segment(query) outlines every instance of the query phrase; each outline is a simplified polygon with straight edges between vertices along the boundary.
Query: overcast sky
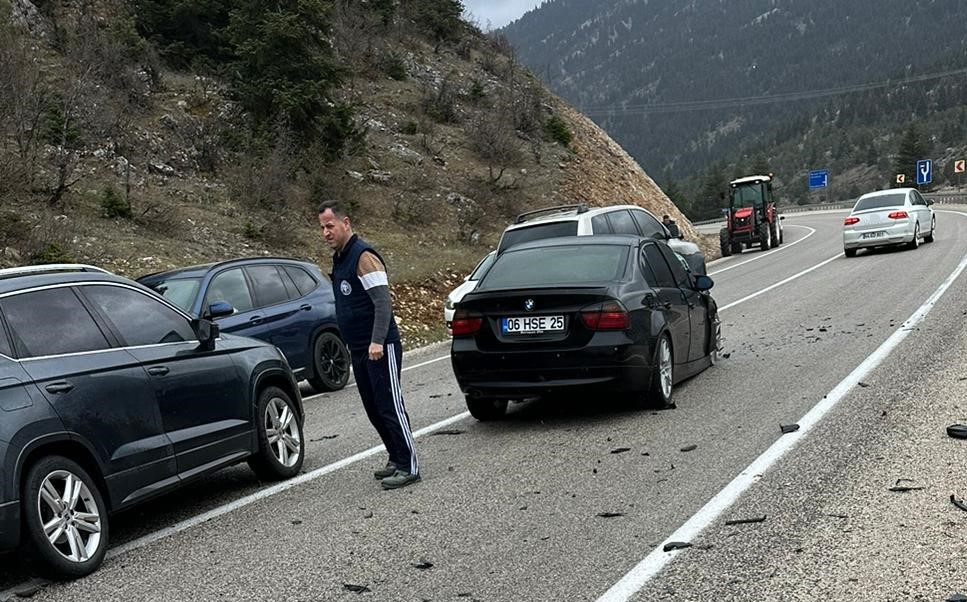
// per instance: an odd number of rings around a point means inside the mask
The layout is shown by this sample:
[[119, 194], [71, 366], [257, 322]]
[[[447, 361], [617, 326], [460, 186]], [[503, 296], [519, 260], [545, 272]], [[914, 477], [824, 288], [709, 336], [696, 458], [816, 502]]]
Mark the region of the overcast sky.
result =
[[488, 20], [493, 28], [498, 28], [508, 24], [521, 16], [526, 12], [540, 4], [542, 0], [464, 0], [463, 4], [467, 12], [475, 18], [483, 30], [488, 28]]

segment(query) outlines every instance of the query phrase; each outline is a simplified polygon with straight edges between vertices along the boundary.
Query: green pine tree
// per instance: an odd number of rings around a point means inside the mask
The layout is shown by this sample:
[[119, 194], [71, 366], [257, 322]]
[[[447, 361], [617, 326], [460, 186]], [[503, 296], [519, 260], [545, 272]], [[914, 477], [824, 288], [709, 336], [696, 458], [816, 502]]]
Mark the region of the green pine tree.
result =
[[[894, 163], [894, 174], [904, 174], [906, 182], [899, 186], [915, 186], [917, 181], [916, 174], [917, 161], [925, 159], [927, 150], [916, 124], [911, 123], [905, 131], [900, 143]], [[896, 182], [895, 176], [892, 181]]]

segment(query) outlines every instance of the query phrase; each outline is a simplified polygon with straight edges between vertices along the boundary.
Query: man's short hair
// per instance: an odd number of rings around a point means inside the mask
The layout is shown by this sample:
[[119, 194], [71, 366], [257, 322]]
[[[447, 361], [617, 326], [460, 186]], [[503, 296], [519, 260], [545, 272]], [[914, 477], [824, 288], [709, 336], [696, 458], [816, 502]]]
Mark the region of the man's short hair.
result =
[[664, 214], [662, 219], [665, 220], [667, 220], [671, 217], [667, 214]]
[[334, 215], [339, 219], [343, 219], [349, 216], [342, 202], [335, 199], [329, 199], [320, 204], [318, 211], [320, 215], [327, 210], [331, 210]]

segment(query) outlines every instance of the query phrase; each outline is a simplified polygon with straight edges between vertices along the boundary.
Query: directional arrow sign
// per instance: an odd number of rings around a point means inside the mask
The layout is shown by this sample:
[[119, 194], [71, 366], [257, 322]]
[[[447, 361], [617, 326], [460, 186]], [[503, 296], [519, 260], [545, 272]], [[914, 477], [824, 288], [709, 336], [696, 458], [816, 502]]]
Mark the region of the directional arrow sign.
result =
[[917, 185], [928, 184], [932, 182], [932, 160], [921, 160], [917, 162]]
[[901, 184], [905, 183], [905, 174], [897, 174], [896, 178], [896, 182], [897, 184]]
[[954, 173], [962, 173], [967, 171], [967, 161], [963, 160], [955, 160], [954, 163]]
[[826, 188], [828, 185], [828, 170], [814, 170], [809, 172], [809, 189], [817, 189]]

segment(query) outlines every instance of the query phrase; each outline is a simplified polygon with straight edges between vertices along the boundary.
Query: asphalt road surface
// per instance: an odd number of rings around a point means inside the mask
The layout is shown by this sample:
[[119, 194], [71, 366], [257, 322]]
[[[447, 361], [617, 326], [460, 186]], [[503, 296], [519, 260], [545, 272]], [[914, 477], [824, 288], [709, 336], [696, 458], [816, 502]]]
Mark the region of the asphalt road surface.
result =
[[[951, 504], [950, 495], [967, 497], [967, 441], [947, 438], [946, 425], [967, 422], [967, 275], [967, 214], [939, 212], [937, 241], [914, 251], [894, 250], [842, 257], [840, 213], [790, 215], [783, 248], [770, 252], [750, 251], [709, 265], [722, 315], [727, 359], [676, 389], [677, 410], [637, 412], [605, 397], [513, 405], [506, 421], [485, 424], [468, 417], [442, 344], [405, 356], [403, 385], [423, 470], [423, 482], [399, 491], [381, 491], [371, 472], [386, 461], [353, 388], [307, 399], [305, 475], [276, 487], [260, 484], [245, 466], [227, 470], [188, 489], [114, 518], [110, 557], [96, 574], [71, 583], [49, 584], [34, 581], [15, 555], [0, 557], [0, 600], [25, 592], [37, 600], [555, 600], [944, 600], [955, 591], [967, 592], [967, 513]], [[661, 547], [672, 540], [692, 545], [666, 554]], [[779, 425], [797, 423], [801, 430], [783, 435]]]

